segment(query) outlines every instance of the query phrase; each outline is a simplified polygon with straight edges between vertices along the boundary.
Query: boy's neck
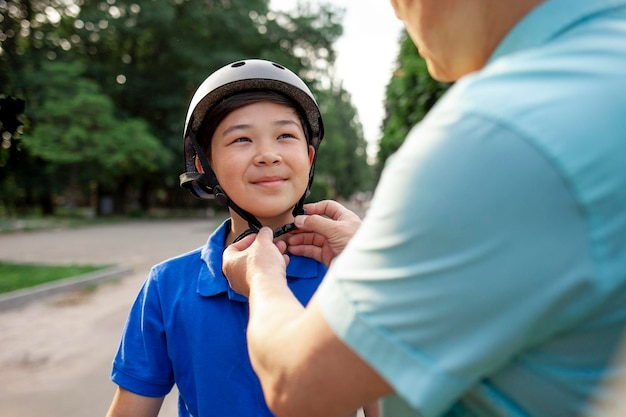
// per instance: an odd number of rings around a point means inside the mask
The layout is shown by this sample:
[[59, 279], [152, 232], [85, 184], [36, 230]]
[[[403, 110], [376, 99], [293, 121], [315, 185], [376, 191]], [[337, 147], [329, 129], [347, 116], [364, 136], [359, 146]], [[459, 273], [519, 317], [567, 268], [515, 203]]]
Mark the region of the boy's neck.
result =
[[[235, 213], [230, 211], [231, 217], [231, 225], [225, 240], [226, 246], [230, 245], [236, 238], [249, 229], [248, 222]], [[290, 211], [283, 215], [269, 218], [257, 218], [263, 226], [266, 226], [275, 229], [281, 227], [294, 221], [294, 218]], [[277, 238], [282, 240], [287, 238], [287, 234]]]

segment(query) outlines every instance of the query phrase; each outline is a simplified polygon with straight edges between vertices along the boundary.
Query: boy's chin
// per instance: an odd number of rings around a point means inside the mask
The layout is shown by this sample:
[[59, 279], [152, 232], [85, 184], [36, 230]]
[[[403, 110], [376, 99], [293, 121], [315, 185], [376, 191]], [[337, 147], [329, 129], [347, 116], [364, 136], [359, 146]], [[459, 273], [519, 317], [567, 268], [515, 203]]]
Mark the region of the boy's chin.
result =
[[293, 221], [293, 214], [292, 214], [295, 204], [291, 206], [274, 206], [266, 204], [262, 206], [260, 205], [246, 211], [251, 213], [265, 225], [274, 225], [280, 223], [280, 226]]

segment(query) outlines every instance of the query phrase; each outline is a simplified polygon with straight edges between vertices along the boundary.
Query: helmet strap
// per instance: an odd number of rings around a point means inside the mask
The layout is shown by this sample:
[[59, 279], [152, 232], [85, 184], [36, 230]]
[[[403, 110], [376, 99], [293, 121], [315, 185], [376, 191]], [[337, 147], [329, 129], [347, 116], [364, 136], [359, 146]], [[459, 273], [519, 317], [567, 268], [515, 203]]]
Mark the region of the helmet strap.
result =
[[[289, 223], [273, 230], [273, 237], [276, 238], [282, 235], [290, 232], [296, 230], [297, 226], [293, 223]], [[236, 238], [233, 242], [235, 243], [249, 235], [258, 233], [259, 229], [253, 226], [248, 225], [250, 228], [245, 231]]]
[[[230, 208], [248, 223], [248, 229], [239, 235], [232, 243], [235, 243], [249, 235], [258, 233], [263, 226], [259, 220], [255, 216], [239, 207], [230, 199], [219, 185], [217, 185], [213, 188], [216, 201], [221, 205], [227, 206]], [[273, 234], [275, 238], [292, 231], [296, 229], [295, 223], [288, 223], [281, 227], [274, 229]], [[293, 211], [294, 215], [305, 213], [302, 207], [306, 194], [304, 195], [297, 204]]]
[[218, 204], [223, 206], [227, 206], [231, 209], [248, 223], [248, 229], [238, 236], [233, 242], [236, 242], [242, 239], [246, 236], [253, 233], [258, 233], [262, 225], [256, 217], [250, 213], [242, 209], [233, 201], [228, 197], [220, 185], [215, 185], [213, 188], [215, 199]]

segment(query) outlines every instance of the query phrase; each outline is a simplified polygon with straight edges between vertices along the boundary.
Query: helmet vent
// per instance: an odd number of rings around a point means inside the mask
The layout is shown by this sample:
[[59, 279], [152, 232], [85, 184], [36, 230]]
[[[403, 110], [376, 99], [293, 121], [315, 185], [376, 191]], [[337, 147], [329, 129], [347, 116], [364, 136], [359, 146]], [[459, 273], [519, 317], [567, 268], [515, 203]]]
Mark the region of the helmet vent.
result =
[[240, 67], [245, 65], [246, 63], [242, 61], [238, 62], [237, 62], [231, 65], [231, 67], [235, 68]]
[[274, 63], [272, 63], [272, 65], [282, 70], [286, 69], [282, 66], [278, 64]]

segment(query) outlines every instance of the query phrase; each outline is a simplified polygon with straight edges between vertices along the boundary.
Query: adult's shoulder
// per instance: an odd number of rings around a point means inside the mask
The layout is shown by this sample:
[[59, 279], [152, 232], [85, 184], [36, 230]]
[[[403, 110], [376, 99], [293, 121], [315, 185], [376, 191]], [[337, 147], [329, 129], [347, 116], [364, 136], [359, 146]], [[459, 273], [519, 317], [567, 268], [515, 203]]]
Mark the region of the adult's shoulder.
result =
[[541, 45], [499, 57], [490, 62], [485, 68], [459, 80], [436, 106], [437, 112], [464, 112], [480, 115], [531, 136], [560, 135], [585, 135], [609, 129], [614, 131], [625, 119], [617, 114], [626, 104], [626, 73], [622, 70], [626, 65], [626, 43], [622, 42], [626, 34], [626, 27], [601, 22], [580, 27]]

